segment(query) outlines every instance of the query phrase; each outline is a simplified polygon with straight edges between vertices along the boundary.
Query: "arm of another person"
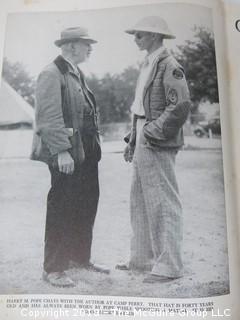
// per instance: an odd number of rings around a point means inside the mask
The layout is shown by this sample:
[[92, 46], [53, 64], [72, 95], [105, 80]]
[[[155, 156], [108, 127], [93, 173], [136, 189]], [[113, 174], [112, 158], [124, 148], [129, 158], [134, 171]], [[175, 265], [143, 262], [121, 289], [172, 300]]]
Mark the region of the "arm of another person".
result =
[[72, 147], [69, 140], [70, 132], [65, 126], [62, 111], [62, 105], [61, 82], [60, 76], [55, 72], [49, 70], [45, 70], [40, 75], [37, 82], [36, 95], [36, 121], [37, 133], [41, 136], [42, 140], [48, 148], [52, 156], [57, 156], [59, 171], [70, 175], [74, 169], [74, 162], [68, 150]]
[[167, 141], [167, 140], [172, 138], [178, 134], [179, 130], [183, 125], [187, 118], [189, 113], [191, 103], [190, 101], [189, 92], [187, 84], [184, 73], [182, 68], [174, 63], [168, 63], [164, 74], [163, 83], [165, 91], [166, 101], [166, 106], [164, 112], [155, 120], [146, 123], [143, 129], [144, 136], [148, 139], [149, 142]]

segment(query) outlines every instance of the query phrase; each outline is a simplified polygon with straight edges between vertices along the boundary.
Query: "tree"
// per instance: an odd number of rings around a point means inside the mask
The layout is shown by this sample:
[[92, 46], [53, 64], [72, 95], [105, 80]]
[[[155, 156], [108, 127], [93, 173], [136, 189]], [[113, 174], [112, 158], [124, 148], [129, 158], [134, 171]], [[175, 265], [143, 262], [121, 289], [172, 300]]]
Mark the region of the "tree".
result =
[[23, 97], [30, 105], [34, 106], [34, 90], [35, 84], [33, 79], [27, 72], [22, 64], [18, 62], [12, 63], [7, 60], [7, 58], [4, 58], [3, 63], [3, 69], [2, 74], [4, 79]]
[[187, 80], [188, 80], [191, 97], [195, 110], [196, 111], [200, 101], [203, 100], [207, 100], [211, 102], [211, 103], [215, 103], [219, 101], [218, 93], [217, 74], [216, 61], [214, 40], [213, 35], [210, 31], [204, 28], [200, 27], [195, 27], [195, 40], [193, 41], [188, 40], [184, 45], [177, 46], [181, 53], [176, 54], [178, 60], [183, 66], [185, 70]]
[[133, 101], [136, 83], [139, 72], [137, 68], [129, 67], [120, 74], [113, 75], [113, 76], [108, 73], [104, 75], [100, 80], [94, 75], [88, 78], [88, 82], [90, 87], [93, 91], [96, 97], [97, 103], [99, 109], [100, 117], [100, 121], [102, 124], [114, 122], [119, 122], [126, 121], [130, 119], [130, 107]]
[[[87, 78], [89, 86], [93, 91], [97, 101], [98, 110], [100, 114], [100, 121], [102, 124], [114, 122], [120, 122], [130, 120], [130, 107], [133, 101], [136, 83], [139, 71], [138, 68], [133, 67], [129, 67], [120, 74], [111, 75], [108, 73], [99, 79], [94, 74]], [[3, 77], [23, 98], [33, 106], [34, 106], [34, 94], [35, 82], [25, 69], [24, 65], [18, 62], [12, 63], [5, 58], [4, 57], [3, 70]]]

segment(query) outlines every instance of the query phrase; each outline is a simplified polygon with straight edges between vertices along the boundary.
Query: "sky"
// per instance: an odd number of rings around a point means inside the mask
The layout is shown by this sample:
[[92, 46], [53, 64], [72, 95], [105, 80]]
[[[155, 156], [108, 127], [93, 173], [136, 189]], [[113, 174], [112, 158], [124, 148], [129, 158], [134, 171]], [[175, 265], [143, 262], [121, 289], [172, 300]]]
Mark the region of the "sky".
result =
[[4, 56], [8, 58], [11, 62], [22, 62], [30, 75], [36, 78], [40, 71], [58, 55], [60, 51], [54, 44], [55, 40], [60, 38], [60, 33], [64, 28], [76, 26], [83, 26], [88, 28], [90, 36], [99, 42], [93, 46], [93, 50], [89, 59], [86, 63], [79, 65], [86, 75], [94, 74], [101, 78], [105, 73], [120, 73], [129, 66], [136, 65], [142, 60], [147, 52], [140, 52], [134, 41], [134, 37], [124, 32], [127, 29], [131, 27], [140, 19], [146, 16], [158, 15], [166, 20], [172, 33], [177, 37], [173, 40], [165, 40], [165, 47], [175, 50], [177, 45], [182, 44], [189, 39], [193, 39], [193, 29], [194, 25], [205, 27], [212, 31], [213, 30], [211, 9], [196, 5], [175, 3], [173, 4], [155, 4], [83, 11], [56, 12], [50, 13], [46, 12], [36, 13], [12, 13], [8, 15], [6, 30], [4, 50]]

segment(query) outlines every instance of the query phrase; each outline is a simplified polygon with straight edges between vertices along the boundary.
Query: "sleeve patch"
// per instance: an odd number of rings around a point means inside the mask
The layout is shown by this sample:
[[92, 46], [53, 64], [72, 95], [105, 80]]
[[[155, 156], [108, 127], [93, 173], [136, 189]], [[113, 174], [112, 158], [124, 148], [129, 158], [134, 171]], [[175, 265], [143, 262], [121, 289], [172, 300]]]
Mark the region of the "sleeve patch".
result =
[[184, 75], [183, 71], [179, 68], [178, 69], [174, 69], [172, 73], [172, 74], [174, 78], [179, 80], [183, 79]]
[[178, 94], [176, 90], [174, 89], [170, 89], [168, 92], [167, 98], [167, 102], [170, 104], [176, 105], [178, 102]]

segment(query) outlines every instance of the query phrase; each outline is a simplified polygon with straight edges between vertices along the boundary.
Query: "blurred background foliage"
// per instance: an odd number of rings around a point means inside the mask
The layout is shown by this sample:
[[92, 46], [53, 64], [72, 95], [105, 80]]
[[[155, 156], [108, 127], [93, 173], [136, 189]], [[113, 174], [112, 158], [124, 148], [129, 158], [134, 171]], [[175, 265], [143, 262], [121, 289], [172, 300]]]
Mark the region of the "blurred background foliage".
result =
[[184, 45], [178, 46], [179, 52], [175, 54], [177, 60], [181, 63], [185, 70], [186, 76], [188, 82], [194, 109], [197, 109], [200, 102], [204, 100], [205, 101], [209, 101], [211, 103], [218, 103], [219, 101], [218, 93], [217, 74], [216, 62], [215, 49], [213, 34], [207, 30], [199, 27], [195, 27], [194, 31], [195, 35], [194, 41], [187, 40]]
[[[218, 94], [217, 75], [215, 51], [214, 38], [212, 33], [207, 29], [200, 27], [194, 27], [194, 39], [185, 41], [183, 45], [178, 46], [176, 50], [172, 52], [178, 61], [183, 65], [189, 86], [192, 103], [192, 115], [197, 114], [201, 101], [208, 101], [211, 103], [218, 103]], [[139, 67], [134, 67], [130, 66], [121, 73], [112, 75], [108, 73], [99, 78], [93, 74], [87, 78], [89, 86], [95, 94], [98, 106], [100, 117], [100, 124], [106, 124], [119, 122], [128, 122], [130, 119], [130, 107], [133, 101], [136, 83], [139, 72]], [[34, 107], [34, 97], [35, 81], [26, 70], [25, 66], [18, 62], [13, 63], [4, 58], [3, 65], [3, 77], [28, 103]]]
[[3, 77], [8, 83], [10, 85], [31, 105], [34, 107], [34, 97], [35, 83], [34, 78], [30, 76], [28, 72], [26, 70], [24, 65], [18, 62], [13, 63], [7, 60], [9, 59], [5, 58], [3, 60], [3, 64], [2, 75]]

